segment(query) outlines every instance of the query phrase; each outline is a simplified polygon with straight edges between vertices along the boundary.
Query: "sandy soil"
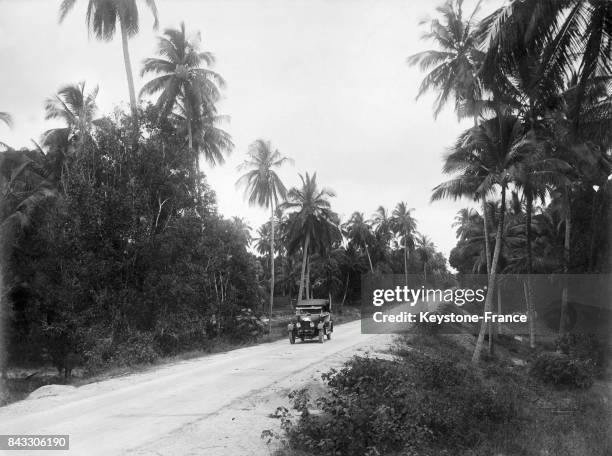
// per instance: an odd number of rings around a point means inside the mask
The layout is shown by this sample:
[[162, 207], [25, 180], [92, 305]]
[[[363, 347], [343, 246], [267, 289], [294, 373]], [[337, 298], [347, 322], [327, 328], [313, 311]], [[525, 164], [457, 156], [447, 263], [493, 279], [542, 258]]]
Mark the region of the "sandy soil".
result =
[[[71, 389], [47, 390], [44, 396], [15, 403], [0, 409], [0, 434], [70, 434], [70, 450], [62, 453], [81, 456], [98, 455], [203, 455], [217, 456], [270, 455], [270, 450], [260, 438], [263, 429], [278, 430], [279, 421], [269, 416], [280, 405], [288, 406], [286, 395], [289, 391], [306, 386], [322, 388], [320, 374], [340, 365], [355, 354], [374, 353], [387, 347], [392, 341], [392, 335], [361, 335], [359, 320], [336, 327], [331, 341], [290, 344], [286, 340], [254, 346], [164, 366], [147, 372], [116, 378]], [[20, 451], [14, 453], [23, 456], [31, 453]]]

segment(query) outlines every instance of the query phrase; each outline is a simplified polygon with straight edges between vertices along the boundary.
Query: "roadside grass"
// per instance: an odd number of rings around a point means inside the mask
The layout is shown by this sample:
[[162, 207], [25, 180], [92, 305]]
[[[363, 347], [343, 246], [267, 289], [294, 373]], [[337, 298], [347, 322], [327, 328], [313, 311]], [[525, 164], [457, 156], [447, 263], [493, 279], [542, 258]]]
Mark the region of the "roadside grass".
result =
[[525, 345], [509, 337], [499, 338], [494, 355], [485, 357], [479, 369], [473, 369], [469, 362], [475, 339], [470, 335], [411, 334], [399, 336], [395, 347], [391, 351], [397, 359], [361, 360], [357, 358], [347, 364], [343, 370], [330, 376], [328, 397], [298, 402], [297, 409], [281, 417], [282, 434], [277, 434], [272, 455], [285, 456], [352, 454], [406, 456], [460, 455], [473, 456], [606, 456], [612, 454], [612, 392], [609, 372], [598, 377], [592, 387], [585, 389], [573, 389], [543, 384], [531, 375], [529, 361], [535, 356]]
[[[286, 327], [293, 315], [291, 308], [280, 308], [273, 313], [271, 332], [263, 335], [256, 339], [240, 342], [226, 338], [212, 339], [206, 347], [190, 350], [167, 356], [160, 356], [148, 363], [135, 363], [120, 365], [107, 365], [99, 371], [88, 373], [81, 369], [75, 369], [75, 375], [68, 379], [57, 374], [57, 370], [50, 366], [39, 366], [10, 371], [8, 378], [0, 380], [0, 407], [26, 398], [33, 391], [43, 386], [51, 384], [80, 386], [122, 376], [148, 371], [166, 365], [260, 344], [274, 342], [287, 337]], [[345, 305], [339, 313], [334, 313], [334, 324], [338, 325], [359, 319], [360, 315], [359, 305]]]

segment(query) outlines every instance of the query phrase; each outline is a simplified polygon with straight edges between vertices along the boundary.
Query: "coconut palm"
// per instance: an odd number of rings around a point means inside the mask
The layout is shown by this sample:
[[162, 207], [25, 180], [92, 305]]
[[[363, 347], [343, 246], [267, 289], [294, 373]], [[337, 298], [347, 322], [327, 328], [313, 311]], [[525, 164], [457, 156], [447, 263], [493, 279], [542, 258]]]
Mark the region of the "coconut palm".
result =
[[[430, 22], [431, 31], [423, 35], [423, 39], [432, 39], [440, 50], [423, 51], [410, 57], [407, 62], [412, 65], [419, 65], [422, 71], [430, 71], [421, 84], [417, 98], [431, 89], [439, 92], [434, 107], [434, 116], [437, 116], [449, 99], [453, 96], [455, 110], [460, 118], [469, 115], [473, 117], [474, 126], [478, 126], [478, 116], [483, 112], [491, 109], [492, 102], [483, 99], [484, 90], [480, 75], [484, 54], [479, 49], [482, 33], [475, 21], [475, 16], [480, 8], [480, 0], [468, 20], [463, 19], [463, 0], [447, 0], [445, 4], [436, 10], [443, 16], [443, 23], [436, 19]], [[483, 216], [487, 218], [486, 205], [486, 198], [482, 195], [473, 195], [482, 202]], [[485, 232], [485, 246], [486, 258], [490, 257], [489, 235]], [[489, 227], [485, 220], [485, 230]]]
[[270, 287], [270, 329], [273, 306], [274, 288], [274, 236], [275, 232], [274, 213], [280, 199], [285, 199], [287, 192], [286, 187], [274, 169], [280, 167], [291, 159], [282, 156], [278, 150], [274, 149], [270, 141], [259, 139], [250, 145], [247, 153], [248, 158], [239, 166], [238, 170], [247, 170], [245, 174], [238, 180], [236, 185], [245, 187], [245, 195], [248, 199], [249, 204], [269, 208], [271, 216], [270, 243], [269, 249], [271, 274]]
[[[5, 112], [0, 112], [0, 123], [4, 123], [6, 126], [11, 127], [12, 125], [12, 117], [9, 113]], [[4, 142], [0, 141], [0, 147], [7, 149], [11, 148], [6, 144]]]
[[364, 249], [368, 262], [370, 268], [370, 272], [374, 273], [371, 257], [369, 251], [368, 244], [371, 244], [374, 240], [374, 235], [370, 225], [365, 221], [364, 214], [357, 211], [353, 213], [348, 221], [344, 226], [346, 232], [349, 239], [349, 243], [360, 249]]
[[44, 134], [43, 141], [43, 145], [50, 145], [59, 141], [67, 145], [71, 140], [76, 139], [82, 146], [87, 139], [91, 137], [91, 131], [94, 125], [97, 109], [96, 99], [98, 92], [97, 86], [87, 94], [85, 81], [80, 83], [67, 85], [60, 88], [56, 94], [45, 101], [45, 120], [60, 120], [64, 122], [66, 127], [49, 130]]
[[392, 226], [392, 220], [387, 210], [384, 206], [379, 206], [375, 213], [373, 214], [372, 219], [372, 225], [373, 225], [375, 234], [382, 243], [387, 246], [391, 242], [392, 232], [391, 228]]
[[301, 184], [300, 188], [294, 187], [288, 192], [287, 200], [282, 206], [292, 211], [289, 216], [289, 240], [288, 250], [291, 254], [302, 248], [302, 257], [301, 277], [298, 295], [298, 301], [302, 300], [305, 283], [306, 271], [308, 256], [311, 252], [324, 253], [336, 242], [341, 238], [340, 230], [338, 226], [338, 217], [331, 209], [329, 198], [334, 197], [335, 193], [331, 189], [318, 187], [315, 172], [312, 176], [306, 173], [300, 176]]
[[[220, 89], [225, 86], [225, 82], [220, 75], [209, 68], [216, 62], [213, 53], [200, 50], [201, 38], [200, 33], [188, 39], [184, 23], [181, 23], [179, 29], [166, 29], [158, 41], [158, 54], [162, 57], [156, 58], [149, 58], [144, 61], [141, 76], [151, 73], [158, 76], [146, 83], [140, 91], [140, 95], [151, 95], [160, 94], [156, 104], [159, 110], [161, 118], [166, 118], [179, 104], [179, 115], [185, 120], [187, 132], [188, 146], [190, 153], [194, 154], [197, 162], [198, 154], [194, 152], [194, 128], [200, 126], [198, 136], [204, 135], [205, 130], [202, 126], [211, 121], [216, 114], [215, 103], [220, 99]], [[200, 140], [197, 145], [203, 146]]]
[[186, 112], [182, 103], [177, 103], [177, 111], [170, 116], [180, 126], [179, 132], [185, 132], [185, 137], [189, 138], [190, 134], [187, 126], [191, 124], [191, 135], [195, 167], [199, 170], [199, 155], [203, 155], [208, 164], [212, 166], [225, 163], [225, 156], [233, 152], [234, 144], [230, 135], [227, 131], [223, 130], [220, 126], [229, 120], [229, 116], [216, 115], [209, 113], [205, 113], [188, 124]]
[[612, 55], [609, 51], [612, 44], [612, 8], [607, 0], [514, 0], [501, 7], [481, 22], [481, 29], [489, 46], [483, 66], [485, 80], [495, 73], [510, 73], [522, 66], [527, 69], [525, 57], [541, 56], [543, 62], [540, 73], [541, 79], [537, 85], [532, 88], [546, 91], [558, 86], [574, 69], [579, 68], [578, 84], [581, 91], [594, 76], [609, 75], [612, 62]]
[[12, 127], [12, 117], [9, 113], [5, 112], [0, 112], [0, 122], [1, 122], [10, 127], [11, 125]]
[[479, 213], [475, 209], [471, 208], [462, 208], [455, 217], [455, 220], [452, 225], [453, 228], [456, 228], [456, 237], [461, 241], [466, 240], [470, 235], [475, 226], [482, 224], [482, 219]]
[[35, 211], [45, 203], [56, 197], [57, 193], [52, 182], [48, 178], [49, 173], [46, 164], [45, 156], [38, 151], [23, 150], [8, 150], [0, 153], [0, 229], [4, 234], [5, 241], [11, 237], [15, 229], [28, 227]]
[[66, 126], [52, 129], [45, 132], [42, 137], [42, 146], [48, 151], [47, 156], [48, 166], [55, 180], [60, 180], [66, 170], [66, 159], [77, 149], [78, 153], [83, 154], [86, 143], [93, 141], [92, 133], [95, 126], [99, 126], [103, 123], [103, 119], [96, 119], [97, 109], [96, 99], [99, 87], [95, 87], [87, 93], [85, 81], [80, 83], [67, 85], [60, 88], [57, 93], [45, 101], [45, 120], [61, 120]]
[[421, 233], [417, 233], [415, 237], [416, 251], [420, 257], [423, 264], [423, 283], [426, 284], [427, 282], [427, 268], [430, 262], [434, 257], [436, 253], [435, 246], [429, 237]]
[[478, 111], [476, 106], [481, 98], [481, 89], [477, 74], [483, 54], [478, 50], [478, 31], [474, 19], [480, 5], [480, 1], [467, 21], [463, 17], [462, 0], [447, 0], [443, 5], [437, 8], [438, 13], [442, 16], [442, 21], [435, 19], [430, 21], [430, 32], [424, 34], [423, 39], [434, 41], [438, 48], [417, 53], [408, 58], [408, 65], [418, 65], [422, 71], [428, 71], [427, 75], [420, 85], [417, 98], [431, 90], [437, 91], [437, 96], [434, 106], [434, 117], [438, 115], [449, 99], [453, 98], [456, 112], [460, 116], [468, 114], [476, 118]]
[[[137, 34], [139, 30], [139, 14], [136, 0], [88, 0], [86, 21], [89, 32], [93, 32], [97, 39], [108, 41], [113, 40], [118, 22], [121, 33], [124, 63], [128, 84], [131, 110], [135, 118], [137, 111], [136, 98], [128, 44], [129, 39]], [[76, 4], [77, 0], [63, 0], [60, 6], [60, 14], [59, 19], [61, 23]], [[154, 0], [144, 0], [154, 17], [154, 30], [158, 28], [157, 8]]]
[[[455, 145], [447, 155], [443, 169], [445, 173], [455, 174], [454, 178], [435, 187], [432, 193], [432, 201], [450, 197], [456, 199], [465, 196], [472, 198], [476, 195], [486, 196], [498, 192], [500, 196], [500, 212], [498, 219], [493, 256], [491, 264], [484, 310], [486, 312], [491, 310], [496, 275], [501, 252], [506, 202], [506, 191], [510, 182], [509, 169], [520, 156], [522, 151], [532, 145], [524, 141], [524, 131], [520, 119], [515, 116], [506, 116], [489, 119], [461, 134]], [[472, 359], [474, 363], [478, 362], [481, 354], [486, 326], [482, 324]]]
[[[573, 71], [560, 98], [560, 102], [554, 112], [554, 155], [570, 165], [566, 171], [566, 181], [554, 186], [552, 203], [554, 210], [562, 215], [564, 229], [564, 272], [568, 274], [570, 265], [570, 251], [572, 201], [574, 190], [585, 184], [590, 186], [605, 184], [612, 168], [608, 155], [604, 152], [612, 142], [612, 99], [608, 96], [610, 77], [601, 77], [593, 78], [580, 87], [579, 73]], [[567, 306], [567, 287], [563, 288], [562, 294], [561, 315], [559, 332], [564, 333], [564, 318]], [[596, 224], [592, 224], [594, 230]]]
[[392, 213], [391, 224], [391, 229], [399, 239], [399, 240], [404, 252], [404, 272], [406, 285], [408, 282], [408, 264], [409, 250], [413, 248], [415, 244], [414, 239], [414, 233], [416, 229], [417, 221], [412, 217], [411, 212], [415, 210], [412, 208], [408, 208], [406, 202], [399, 202], [396, 206]]

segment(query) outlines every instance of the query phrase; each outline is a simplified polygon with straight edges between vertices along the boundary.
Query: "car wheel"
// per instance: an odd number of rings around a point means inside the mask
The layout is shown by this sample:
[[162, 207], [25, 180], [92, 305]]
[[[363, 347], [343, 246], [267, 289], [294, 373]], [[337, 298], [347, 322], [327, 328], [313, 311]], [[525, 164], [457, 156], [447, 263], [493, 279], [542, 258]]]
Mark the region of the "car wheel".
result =
[[295, 344], [295, 335], [292, 333], [290, 333], [289, 338], [290, 344]]

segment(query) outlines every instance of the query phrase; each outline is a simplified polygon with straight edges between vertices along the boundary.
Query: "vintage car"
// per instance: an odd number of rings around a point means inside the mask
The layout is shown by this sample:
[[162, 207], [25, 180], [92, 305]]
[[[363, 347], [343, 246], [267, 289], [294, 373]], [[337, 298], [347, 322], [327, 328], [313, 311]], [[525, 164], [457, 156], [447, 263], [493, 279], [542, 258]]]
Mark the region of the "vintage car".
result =
[[297, 302], [295, 316], [292, 322], [288, 324], [289, 340], [291, 344], [295, 343], [296, 338], [299, 338], [302, 342], [306, 339], [318, 339], [320, 343], [324, 343], [324, 338], [331, 339], [331, 334], [333, 331], [333, 324], [331, 312], [331, 304], [330, 300], [324, 299], [310, 299]]

